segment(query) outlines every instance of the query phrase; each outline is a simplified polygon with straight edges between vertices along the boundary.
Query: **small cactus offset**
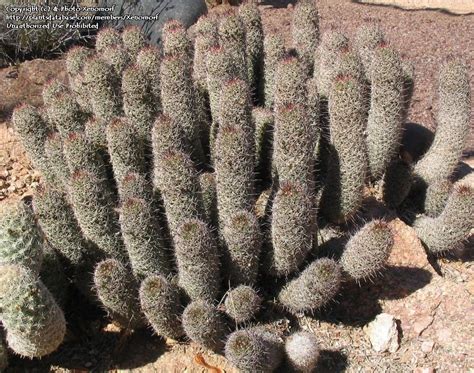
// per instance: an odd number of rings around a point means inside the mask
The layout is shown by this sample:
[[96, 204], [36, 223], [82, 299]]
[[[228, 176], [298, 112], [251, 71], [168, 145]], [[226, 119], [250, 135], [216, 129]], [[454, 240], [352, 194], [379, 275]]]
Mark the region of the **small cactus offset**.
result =
[[196, 300], [198, 301], [191, 302], [185, 309], [182, 316], [183, 327], [186, 334], [191, 340], [213, 351], [220, 352], [224, 346], [224, 341], [227, 334], [227, 327], [222, 314], [213, 305], [202, 300]]
[[[369, 286], [383, 270], [395, 242], [400, 242], [398, 224], [411, 225], [431, 257], [462, 246], [473, 230], [474, 202], [470, 177], [458, 181], [465, 169], [458, 166], [470, 125], [470, 93], [468, 67], [450, 58], [440, 70], [437, 129], [432, 146], [426, 141], [416, 150], [409, 142], [420, 133], [410, 132], [417, 124], [406, 123], [415, 82], [413, 66], [401, 58], [378, 27], [365, 25], [352, 40], [337, 30], [321, 30], [316, 1], [299, 0], [294, 7], [290, 39], [262, 27], [261, 6], [252, 0], [234, 8], [230, 6], [215, 7], [188, 29], [172, 18], [163, 25], [161, 46], [152, 46], [136, 25], [124, 29], [102, 28], [97, 34], [95, 48], [73, 47], [66, 53], [67, 84], [55, 78], [43, 86], [43, 107], [20, 105], [13, 111], [13, 126], [33, 164], [43, 175], [35, 191], [32, 210], [26, 202], [11, 206], [3, 202], [0, 211], [0, 318], [10, 350], [26, 357], [40, 357], [55, 351], [65, 336], [65, 314], [74, 334], [83, 330], [83, 311], [91, 312], [97, 325], [105, 325], [102, 307], [125, 336], [149, 325], [159, 337], [191, 341], [225, 356], [241, 372], [312, 371], [319, 368], [320, 344], [305, 322], [323, 315], [330, 321], [342, 284]], [[68, 355], [69, 342], [60, 353]]]
[[313, 372], [317, 365], [320, 353], [320, 347], [315, 335], [306, 331], [299, 331], [289, 336], [285, 342], [285, 351], [287, 360], [290, 366], [295, 370], [299, 372], [308, 373]]
[[225, 356], [232, 363], [242, 372], [248, 373], [257, 371], [260, 372], [273, 372], [279, 365], [283, 358], [283, 351], [282, 344], [277, 337], [269, 332], [252, 329], [242, 329], [232, 333], [227, 340], [225, 347]]
[[118, 261], [114, 259], [107, 259], [97, 264], [94, 273], [94, 284], [99, 298], [109, 314], [113, 321], [117, 322], [122, 327], [132, 329], [142, 327], [144, 323], [138, 300], [139, 298], [138, 289], [138, 285], [129, 270]]
[[13, 351], [21, 356], [32, 358], [45, 356], [55, 351], [63, 341], [66, 330], [66, 324], [63, 312], [58, 305], [51, 294], [39, 279], [36, 273], [20, 265], [0, 265], [0, 318], [6, 331], [6, 338], [8, 345]]
[[146, 278], [142, 283], [140, 287], [140, 301], [143, 312], [156, 333], [159, 335], [175, 339], [182, 337], [184, 332], [181, 321], [181, 315], [182, 309], [180, 298], [180, 290], [176, 285], [162, 276], [157, 275], [153, 275]]
[[0, 212], [0, 265], [18, 264], [23, 266], [34, 272], [38, 273], [41, 267], [43, 254], [43, 238], [38, 225], [37, 225], [35, 216], [31, 208], [23, 202], [20, 201], [16, 203], [8, 203], [2, 204]]

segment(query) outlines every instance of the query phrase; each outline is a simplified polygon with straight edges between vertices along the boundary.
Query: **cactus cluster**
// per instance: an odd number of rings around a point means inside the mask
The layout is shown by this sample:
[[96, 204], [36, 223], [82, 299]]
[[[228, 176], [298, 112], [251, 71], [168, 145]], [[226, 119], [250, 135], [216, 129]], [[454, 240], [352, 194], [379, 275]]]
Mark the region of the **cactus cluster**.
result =
[[[190, 33], [175, 20], [164, 25], [162, 48], [149, 46], [136, 28], [100, 30], [95, 49], [74, 46], [66, 56], [70, 87], [52, 82], [44, 88], [45, 109], [22, 105], [15, 110], [12, 123], [35, 165], [44, 173], [43, 185], [33, 198], [33, 210], [23, 204], [1, 215], [0, 234], [0, 315], [11, 350], [30, 357], [51, 353], [60, 343], [66, 327], [58, 287], [46, 273], [56, 265], [48, 244], [61, 259], [67, 279], [91, 300], [103, 306], [110, 319], [126, 330], [151, 326], [158, 335], [175, 339], [186, 338], [225, 356], [242, 371], [272, 372], [286, 358], [287, 364], [301, 371], [312, 371], [318, 362], [319, 345], [312, 334], [299, 331], [285, 339], [269, 330], [260, 316], [272, 305], [282, 313], [311, 313], [329, 305], [345, 282], [372, 279], [382, 270], [395, 242], [388, 215], [402, 211], [414, 194], [424, 196], [414, 228], [430, 253], [443, 252], [463, 242], [473, 225], [473, 188], [451, 181], [468, 130], [470, 104], [467, 71], [460, 62], [451, 61], [441, 68], [439, 95], [439, 124], [432, 147], [415, 165], [398, 155], [414, 77], [378, 28], [363, 27], [353, 42], [339, 32], [320, 33], [318, 13], [312, 0], [301, 0], [295, 6], [292, 31], [294, 49], [286, 49], [278, 34], [264, 34], [258, 7], [251, 2], [201, 17]], [[365, 198], [374, 188], [391, 214], [361, 223]], [[329, 254], [320, 238], [330, 231], [341, 232], [341, 255]]]

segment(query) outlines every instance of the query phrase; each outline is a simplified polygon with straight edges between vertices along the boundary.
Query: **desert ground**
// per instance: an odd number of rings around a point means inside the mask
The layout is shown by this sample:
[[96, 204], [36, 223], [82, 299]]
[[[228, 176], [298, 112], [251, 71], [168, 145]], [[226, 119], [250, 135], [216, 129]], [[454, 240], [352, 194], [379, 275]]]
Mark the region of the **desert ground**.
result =
[[[474, 372], [474, 248], [471, 240], [465, 248], [443, 258], [428, 258], [412, 229], [396, 218], [391, 224], [397, 230], [396, 243], [386, 270], [372, 282], [345, 286], [335, 301], [317, 315], [296, 320], [281, 319], [274, 322], [277, 328], [290, 329], [297, 323], [304, 328], [315, 333], [321, 344], [322, 349], [318, 372]], [[342, 0], [319, 0], [318, 4], [321, 32], [337, 29], [352, 37], [359, 26], [371, 23], [379, 24], [390, 41], [406, 60], [411, 61], [415, 67], [415, 90], [408, 120], [420, 124], [432, 130], [436, 128], [436, 76], [441, 63], [452, 56], [460, 57], [468, 63], [474, 61], [473, 14], [457, 15], [446, 12], [427, 10], [405, 10], [397, 7], [369, 5]], [[90, 318], [70, 331], [62, 348], [51, 356], [41, 360], [27, 361], [11, 357], [8, 372], [76, 372], [97, 371], [132, 372], [237, 372], [224, 358], [210, 353], [193, 344], [160, 339], [149, 331], [143, 331], [131, 336], [122, 336], [112, 325], [102, 326], [97, 315], [92, 314]], [[40, 106], [42, 86], [52, 77], [66, 81], [64, 60], [60, 57], [53, 60], [32, 60], [0, 70], [0, 201], [24, 197], [31, 194], [40, 181], [40, 175], [32, 167], [14, 133], [9, 122], [12, 109], [20, 102], [28, 102]], [[367, 325], [380, 313], [390, 314], [397, 320], [398, 348], [393, 352], [375, 352], [367, 335]], [[276, 29], [283, 33], [289, 43], [292, 2], [287, 0], [265, 0], [260, 3], [265, 30]], [[473, 161], [469, 158], [474, 150], [474, 131], [471, 131], [463, 165], [463, 173], [472, 171]], [[471, 92], [474, 88], [474, 71], [471, 64], [470, 74]]]

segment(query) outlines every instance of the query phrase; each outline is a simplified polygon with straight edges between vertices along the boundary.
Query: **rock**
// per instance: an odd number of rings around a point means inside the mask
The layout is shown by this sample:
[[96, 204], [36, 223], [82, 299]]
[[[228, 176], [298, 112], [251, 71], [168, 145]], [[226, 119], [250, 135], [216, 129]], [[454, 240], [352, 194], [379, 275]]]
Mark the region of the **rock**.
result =
[[433, 321], [433, 317], [429, 315], [427, 315], [422, 317], [413, 324], [413, 329], [417, 336], [421, 335], [422, 332], [431, 325]]
[[15, 185], [17, 189], [21, 189], [25, 187], [25, 182], [22, 180], [17, 180], [15, 183]]
[[422, 342], [421, 346], [421, 350], [425, 353], [431, 353], [434, 347], [434, 342], [430, 340], [428, 341], [426, 341]]
[[422, 367], [424, 368], [418, 367], [414, 369], [413, 373], [435, 373], [435, 369], [434, 368], [430, 368]]
[[365, 332], [368, 336], [373, 348], [376, 352], [383, 352], [388, 351], [392, 353], [397, 351], [399, 347], [399, 333], [396, 320], [391, 314], [381, 313], [371, 322], [365, 327]]

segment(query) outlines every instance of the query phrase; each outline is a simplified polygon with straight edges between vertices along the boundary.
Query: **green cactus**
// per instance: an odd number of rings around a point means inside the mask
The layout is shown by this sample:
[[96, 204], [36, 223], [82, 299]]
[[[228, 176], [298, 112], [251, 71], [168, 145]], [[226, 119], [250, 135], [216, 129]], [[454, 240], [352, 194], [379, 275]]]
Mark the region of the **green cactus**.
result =
[[254, 97], [261, 91], [260, 82], [259, 78], [263, 72], [263, 30], [261, 16], [257, 4], [249, 2], [241, 5], [238, 10], [238, 13], [244, 25], [246, 31], [245, 35], [246, 37], [245, 41], [247, 61], [247, 78]]
[[414, 90], [415, 83], [414, 80], [415, 73], [413, 63], [406, 61], [402, 61], [402, 67], [404, 83], [403, 86], [403, 104], [402, 119], [402, 123], [404, 123], [408, 117], [408, 115]]
[[278, 61], [274, 79], [274, 98], [275, 110], [277, 111], [288, 105], [306, 104], [307, 97], [306, 92], [306, 79], [304, 65], [297, 58], [291, 55], [287, 55]]
[[213, 305], [202, 300], [198, 300], [190, 303], [185, 309], [182, 316], [182, 322], [185, 333], [191, 340], [213, 351], [220, 352], [224, 346], [224, 342], [227, 332], [227, 327], [223, 316]]
[[216, 300], [220, 291], [220, 263], [216, 244], [207, 225], [202, 221], [195, 219], [189, 219], [183, 221], [174, 237], [175, 243], [175, 253], [178, 270], [178, 284], [192, 301], [200, 299], [212, 302]]
[[43, 246], [43, 257], [41, 269], [39, 276], [44, 285], [48, 289], [59, 306], [63, 307], [66, 303], [68, 297], [69, 285], [69, 281], [64, 270], [62, 261], [60, 257], [53, 247], [49, 243], [45, 242]]
[[74, 211], [76, 217], [85, 237], [95, 243], [103, 252], [112, 257], [125, 262], [127, 257], [120, 233], [118, 218], [114, 208], [114, 204], [110, 192], [102, 179], [95, 174], [85, 170], [80, 169], [73, 173], [70, 179], [69, 191], [69, 195]]
[[165, 58], [171, 56], [182, 58], [184, 64], [189, 63], [192, 55], [192, 46], [187, 34], [186, 29], [183, 24], [176, 20], [171, 20], [166, 22], [162, 30], [163, 50]]
[[292, 16], [291, 31], [293, 44], [303, 64], [308, 75], [311, 76], [314, 62], [314, 54], [319, 41], [319, 18], [317, 9], [313, 0], [299, 0], [296, 5]]
[[144, 323], [144, 319], [138, 301], [139, 297], [138, 290], [138, 285], [129, 270], [118, 261], [114, 259], [107, 259], [97, 264], [94, 273], [94, 282], [98, 297], [104, 306], [110, 317], [122, 327], [128, 329], [134, 329], [142, 327]]
[[185, 334], [181, 322], [181, 305], [179, 288], [162, 276], [156, 275], [148, 276], [141, 284], [140, 289], [140, 303], [144, 314], [156, 333], [161, 336], [175, 339], [179, 339]]
[[383, 180], [383, 200], [389, 207], [394, 208], [399, 207], [409, 194], [412, 185], [413, 177], [413, 167], [400, 159], [397, 159], [390, 164], [385, 173]]
[[[89, 103], [89, 98], [88, 87], [84, 83], [85, 81], [82, 73], [87, 60], [94, 55], [94, 50], [80, 46], [76, 46], [67, 51], [66, 62], [66, 68], [68, 73], [69, 83], [71, 90], [74, 94], [79, 105], [87, 112], [92, 112], [92, 106], [90, 101]], [[46, 99], [44, 103], [48, 103]]]
[[133, 124], [132, 120], [127, 118], [116, 118], [108, 125], [106, 131], [107, 135], [108, 151], [113, 169], [115, 179], [119, 185], [126, 174], [129, 172], [145, 173], [145, 142], [143, 138], [139, 133], [138, 129]]
[[256, 147], [255, 151], [256, 155], [256, 165], [257, 177], [261, 184], [266, 184], [270, 183], [271, 179], [272, 146], [273, 141], [274, 119], [272, 111], [266, 108], [260, 107], [254, 107], [252, 110], [252, 119], [254, 123], [255, 131], [255, 141]]
[[453, 59], [442, 66], [439, 76], [439, 83], [438, 94], [439, 98], [437, 118], [437, 127], [432, 145], [424, 156], [415, 166], [415, 174], [425, 183], [430, 184], [435, 180], [441, 178], [446, 179], [450, 177], [457, 165], [464, 148], [465, 142], [469, 133], [470, 123], [470, 113], [471, 103], [468, 70], [464, 64]]
[[151, 182], [148, 181], [144, 174], [140, 174], [135, 172], [128, 172], [122, 179], [118, 186], [118, 191], [121, 202], [130, 198], [134, 198], [141, 199], [147, 201], [152, 201], [153, 197], [153, 188]]
[[117, 46], [109, 46], [105, 48], [100, 54], [100, 58], [105, 61], [108, 65], [112, 67], [119, 80], [124, 71], [131, 63], [130, 57], [126, 49], [121, 45]]
[[264, 38], [264, 99], [265, 107], [269, 109], [273, 108], [274, 104], [275, 77], [275, 73], [280, 60], [285, 56], [285, 51], [284, 42], [280, 35], [276, 34], [266, 34]]
[[365, 280], [374, 276], [383, 268], [390, 254], [394, 244], [394, 238], [390, 227], [385, 221], [376, 220], [370, 222], [365, 225], [354, 235], [350, 239], [347, 244], [340, 260], [342, 268], [349, 276], [357, 281]]
[[35, 216], [31, 208], [23, 201], [9, 203], [5, 203], [1, 205], [0, 216], [0, 265], [15, 264], [21, 265], [29, 269], [34, 272], [38, 273], [41, 267], [43, 256], [43, 238], [36, 221]]
[[190, 63], [184, 63], [180, 57], [174, 56], [170, 56], [164, 58], [161, 64], [161, 93], [163, 109], [163, 113], [175, 120], [182, 128], [186, 139], [193, 147], [193, 151], [191, 155], [196, 164], [200, 164], [204, 162], [204, 155], [200, 138], [198, 118], [198, 113], [191, 74]]
[[254, 318], [259, 311], [262, 303], [262, 299], [252, 287], [245, 285], [241, 285], [231, 290], [226, 294], [225, 305], [226, 313], [238, 324], [246, 322]]
[[451, 193], [453, 188], [453, 184], [451, 181], [447, 180], [440, 179], [433, 182], [427, 187], [425, 195], [424, 206], [424, 213], [428, 216], [434, 218], [440, 215], [444, 209]]
[[47, 106], [51, 105], [56, 101], [57, 97], [68, 92], [68, 87], [62, 83], [59, 79], [55, 79], [53, 78], [44, 85], [42, 92], [43, 103]]
[[156, 104], [150, 89], [143, 83], [149, 80], [144, 69], [137, 65], [132, 65], [125, 70], [122, 76], [122, 91], [124, 112], [128, 119], [130, 124], [135, 127], [141, 139], [146, 140], [151, 139], [151, 128], [156, 115]]
[[218, 45], [218, 34], [217, 25], [211, 17], [207, 16], [201, 16], [198, 20], [195, 25], [194, 57], [193, 68], [193, 78], [198, 87], [207, 93], [207, 70], [206, 61], [209, 51], [213, 46]]
[[141, 49], [138, 54], [136, 58], [136, 63], [147, 77], [146, 81], [147, 89], [151, 92], [151, 96], [153, 100], [155, 111], [158, 112], [161, 110], [161, 94], [160, 71], [161, 59], [160, 50], [156, 47], [152, 46], [148, 46]]
[[327, 304], [331, 300], [332, 300], [340, 288], [341, 272], [339, 265], [333, 260], [328, 258], [322, 258], [311, 263], [299, 276], [288, 282], [278, 295], [279, 302], [292, 313], [296, 313], [316, 310]]
[[278, 338], [269, 332], [252, 329], [242, 329], [232, 333], [227, 340], [225, 347], [225, 357], [243, 373], [258, 372], [273, 372], [279, 366], [283, 359], [283, 351], [282, 344]]
[[285, 342], [285, 348], [286, 358], [291, 368], [298, 372], [309, 373], [313, 372], [317, 365], [320, 354], [320, 349], [319, 344], [315, 335], [307, 331], [298, 331], [289, 336]]
[[54, 186], [59, 189], [64, 189], [66, 186], [70, 175], [69, 170], [63, 149], [63, 142], [58, 132], [52, 132], [48, 137], [45, 143], [45, 154], [51, 169], [50, 172], [54, 174], [56, 182]]
[[225, 270], [226, 276], [231, 284], [239, 285], [240, 284], [255, 285], [257, 281], [260, 254], [262, 245], [262, 237], [256, 216], [251, 212], [242, 210], [230, 215], [221, 230], [225, 247], [224, 258]]
[[364, 25], [358, 29], [356, 35], [355, 40], [355, 44], [357, 51], [361, 58], [363, 64], [368, 76], [366, 77], [370, 79], [370, 74], [372, 59], [375, 51], [379, 46], [385, 42], [385, 37], [382, 31], [378, 26], [374, 25]]
[[461, 183], [455, 186], [449, 198], [443, 211], [438, 217], [434, 218], [422, 216], [415, 221], [413, 226], [418, 236], [430, 253], [435, 254], [439, 254], [460, 246], [468, 236], [474, 224], [474, 192], [472, 187]]
[[66, 330], [66, 324], [63, 312], [58, 305], [49, 291], [39, 279], [37, 273], [18, 265], [0, 265], [0, 318], [6, 333], [8, 346], [18, 355], [31, 358], [44, 356], [54, 352], [63, 341]]
[[365, 141], [365, 116], [363, 91], [357, 80], [350, 76], [340, 76], [334, 83], [331, 89], [329, 100], [330, 134], [331, 138], [331, 152], [329, 161], [327, 178], [321, 201], [321, 211], [331, 221], [336, 223], [345, 221], [355, 214], [362, 202], [364, 185], [368, 165]]
[[47, 181], [53, 182], [57, 181], [50, 167], [44, 148], [45, 143], [51, 131], [48, 125], [44, 120], [39, 111], [31, 105], [23, 104], [15, 108], [12, 117], [13, 126], [35, 168], [39, 169]]
[[170, 274], [170, 256], [163, 244], [162, 238], [161, 229], [157, 220], [153, 213], [152, 207], [150, 203], [142, 199], [134, 198], [129, 198], [122, 201], [120, 212], [120, 218], [121, 230], [130, 261], [134, 274], [137, 279], [141, 279], [154, 274], [161, 274], [166, 276]]
[[123, 30], [121, 34], [122, 42], [132, 60], [135, 58], [140, 50], [141, 49], [146, 46], [146, 39], [141, 31], [140, 27], [133, 25], [129, 25]]
[[218, 221], [217, 198], [217, 191], [216, 186], [215, 173], [206, 172], [199, 175], [199, 182], [201, 190], [204, 209], [204, 215], [211, 226], [211, 227], [216, 228], [218, 227]]
[[367, 132], [367, 145], [370, 175], [373, 179], [377, 179], [381, 177], [392, 160], [397, 156], [402, 134], [403, 117], [404, 81], [403, 72], [400, 59], [396, 52], [388, 47], [382, 46], [374, 49], [370, 66], [371, 86], [371, 96], [370, 107], [368, 115]]
[[216, 176], [217, 201], [219, 216], [219, 225], [224, 226], [225, 222], [235, 213], [241, 210], [250, 210], [254, 199], [254, 167], [255, 163], [254, 158], [253, 134], [246, 129], [236, 126], [227, 126], [219, 129], [216, 145], [215, 168]]
[[314, 244], [316, 224], [316, 217], [313, 211], [313, 204], [312, 197], [306, 185], [299, 183], [286, 182], [281, 184], [273, 202], [271, 221], [271, 239], [272, 243], [271, 260], [271, 264], [269, 271], [274, 273], [278, 276], [287, 276], [299, 269]]
[[197, 173], [191, 160], [186, 154], [180, 151], [170, 150], [160, 155], [158, 159], [155, 159], [154, 184], [161, 194], [166, 212], [167, 220], [174, 241], [177, 234], [178, 227], [187, 219], [203, 218], [204, 210], [198, 177]]
[[102, 53], [106, 48], [114, 47], [123, 45], [122, 39], [120, 34], [115, 28], [109, 27], [105, 27], [100, 30], [97, 35], [96, 38], [95, 48], [98, 53]]
[[[190, 151], [191, 145], [186, 141], [184, 129], [173, 119], [167, 115], [161, 114], [155, 120], [152, 130], [152, 144], [154, 160], [157, 163], [165, 152], [180, 150], [183, 151]], [[156, 164], [155, 167], [157, 170], [161, 167]]]
[[85, 133], [87, 138], [92, 144], [96, 149], [103, 151], [107, 149], [107, 145], [106, 130], [108, 122], [104, 120], [95, 117], [91, 117], [85, 124]]
[[320, 94], [324, 99], [328, 99], [333, 82], [337, 75], [337, 61], [341, 53], [348, 50], [349, 42], [347, 38], [344, 34], [334, 31], [323, 34], [321, 41], [316, 50], [315, 55], [315, 59], [314, 70]]

